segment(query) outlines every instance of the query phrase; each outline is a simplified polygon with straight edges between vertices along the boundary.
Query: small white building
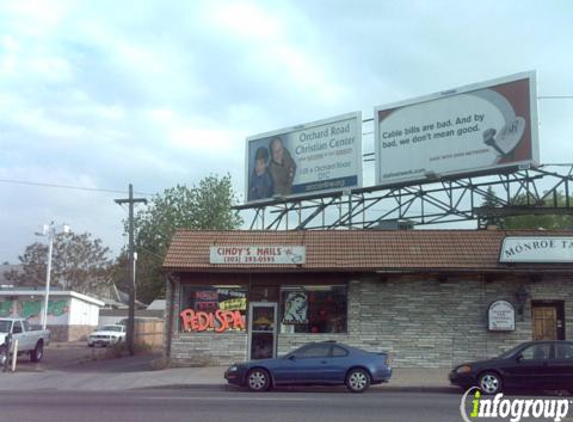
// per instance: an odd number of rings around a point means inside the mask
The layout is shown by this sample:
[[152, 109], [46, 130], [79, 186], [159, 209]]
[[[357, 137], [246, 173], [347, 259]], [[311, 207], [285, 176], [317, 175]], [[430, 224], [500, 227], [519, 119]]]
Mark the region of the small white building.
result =
[[[98, 326], [99, 310], [104, 306], [104, 302], [89, 296], [72, 291], [64, 291], [52, 290], [49, 295], [47, 327], [51, 332], [51, 341], [73, 341], [85, 339], [87, 334], [92, 331]], [[33, 325], [41, 325], [45, 290], [30, 290], [22, 288], [15, 289], [0, 289], [0, 317], [19, 317], [26, 318]]]

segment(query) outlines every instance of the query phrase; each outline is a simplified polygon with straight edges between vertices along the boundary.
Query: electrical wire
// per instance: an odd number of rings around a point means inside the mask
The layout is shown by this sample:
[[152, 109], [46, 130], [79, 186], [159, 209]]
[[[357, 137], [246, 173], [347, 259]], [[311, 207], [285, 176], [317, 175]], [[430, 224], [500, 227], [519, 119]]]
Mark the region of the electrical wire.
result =
[[[93, 192], [98, 192], [118, 194], [127, 194], [127, 191], [116, 190], [110, 189], [92, 188], [77, 186], [54, 184], [18, 180], [8, 179], [0, 179], [0, 183], [16, 184], [20, 185], [59, 188], [65, 189], [86, 191]], [[155, 194], [143, 192], [134, 192], [134, 194], [142, 195], [147, 196], [154, 196]]]

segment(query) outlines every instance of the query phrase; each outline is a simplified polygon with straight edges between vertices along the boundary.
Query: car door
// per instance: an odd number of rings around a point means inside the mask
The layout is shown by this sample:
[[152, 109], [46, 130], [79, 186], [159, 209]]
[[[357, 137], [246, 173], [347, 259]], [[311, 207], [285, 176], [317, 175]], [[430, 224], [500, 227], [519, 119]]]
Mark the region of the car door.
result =
[[329, 382], [329, 369], [331, 345], [327, 343], [320, 343], [305, 346], [289, 356], [285, 361], [285, 366], [278, 371], [275, 376], [282, 383], [302, 383]]
[[329, 365], [330, 369], [331, 375], [333, 382], [342, 383], [345, 381], [347, 371], [350, 367], [350, 355], [349, 351], [345, 348], [338, 345], [332, 345], [331, 357], [330, 359], [331, 361]]
[[12, 329], [13, 340], [12, 341], [13, 344], [12, 349], [16, 341], [18, 341], [18, 350], [29, 350], [29, 346], [27, 343], [27, 339], [20, 321], [14, 321]]
[[548, 364], [548, 384], [547, 388], [551, 388], [573, 390], [573, 343], [569, 342], [556, 342], [554, 345], [554, 352]]
[[552, 345], [548, 342], [530, 344], [512, 358], [505, 364], [503, 369], [506, 385], [520, 387], [540, 388], [546, 385], [548, 378], [548, 365], [551, 354]]

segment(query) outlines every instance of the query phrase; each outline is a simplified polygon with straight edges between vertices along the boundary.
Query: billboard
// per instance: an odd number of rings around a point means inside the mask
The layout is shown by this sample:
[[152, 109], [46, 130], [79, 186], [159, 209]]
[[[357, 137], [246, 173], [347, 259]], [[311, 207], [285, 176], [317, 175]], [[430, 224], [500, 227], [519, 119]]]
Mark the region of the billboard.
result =
[[375, 108], [376, 184], [381, 185], [420, 181], [438, 176], [465, 175], [497, 172], [500, 168], [522, 164], [537, 164], [539, 159], [537, 132], [536, 89], [534, 72], [527, 72], [394, 104]]
[[246, 202], [253, 202], [270, 200], [274, 197], [306, 196], [361, 187], [362, 181], [362, 118], [360, 112], [356, 112], [258, 135], [247, 138], [246, 147]]

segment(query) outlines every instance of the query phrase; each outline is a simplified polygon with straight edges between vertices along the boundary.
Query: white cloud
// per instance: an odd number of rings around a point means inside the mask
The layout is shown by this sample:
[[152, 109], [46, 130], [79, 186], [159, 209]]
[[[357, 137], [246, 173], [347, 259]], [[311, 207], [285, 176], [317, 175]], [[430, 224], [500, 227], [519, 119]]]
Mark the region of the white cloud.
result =
[[[238, 191], [243, 187], [245, 136], [360, 109], [369, 118], [373, 106], [418, 96], [527, 69], [538, 68], [540, 94], [571, 94], [573, 86], [570, 76], [569, 40], [573, 37], [568, 2], [523, 6], [522, 2], [485, 1], [478, 5], [452, 1], [398, 3], [361, 0], [356, 3], [334, 0], [326, 2], [231, 0], [180, 2], [102, 0], [95, 2], [21, 0], [0, 2], [0, 174], [6, 179], [48, 180], [54, 183], [125, 189], [129, 182], [141, 191], [158, 191], [178, 183], [193, 183], [209, 173], [231, 173]], [[121, 244], [116, 222], [122, 218], [109, 196], [0, 184], [0, 198], [9, 198], [10, 206], [2, 206], [0, 260], [12, 259], [37, 225], [53, 218], [69, 220], [111, 243]], [[571, 130], [569, 102], [540, 103], [542, 160], [570, 160], [573, 151], [567, 140]], [[364, 138], [365, 150], [372, 150], [372, 134]]]
[[248, 41], [258, 41], [263, 40], [266, 42], [276, 41], [283, 37], [284, 32], [285, 22], [281, 21], [276, 15], [266, 10], [263, 4], [258, 4], [248, 1], [232, 1], [224, 3], [218, 7], [211, 9], [203, 9], [209, 22], [230, 33], [230, 35], [240, 37]]

